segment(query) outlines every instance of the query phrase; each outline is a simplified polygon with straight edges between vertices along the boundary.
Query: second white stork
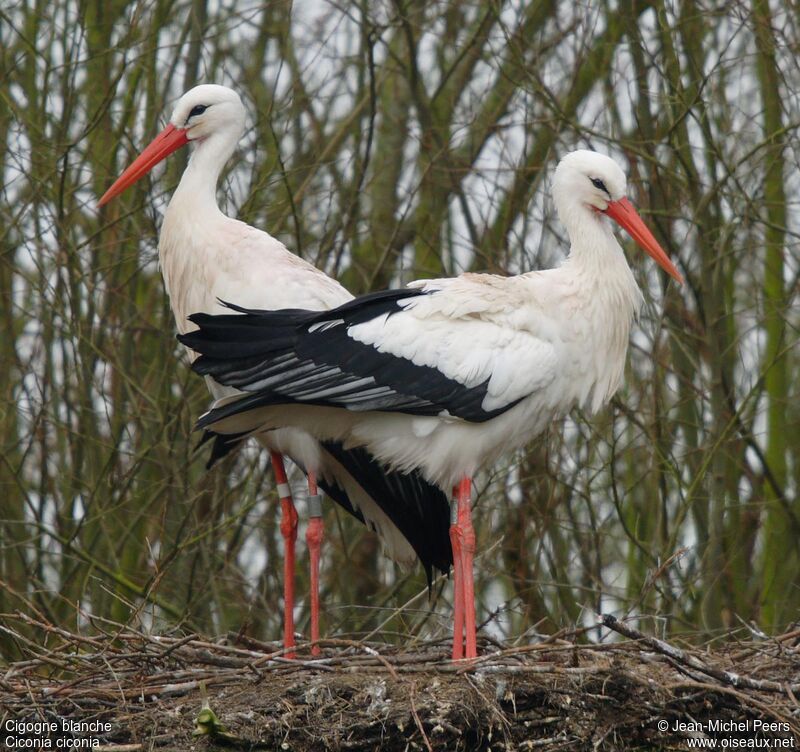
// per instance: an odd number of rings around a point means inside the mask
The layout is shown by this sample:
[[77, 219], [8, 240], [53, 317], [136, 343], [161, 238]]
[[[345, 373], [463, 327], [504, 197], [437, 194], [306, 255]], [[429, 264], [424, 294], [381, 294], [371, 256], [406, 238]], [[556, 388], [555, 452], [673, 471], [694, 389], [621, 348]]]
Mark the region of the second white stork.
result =
[[[218, 301], [231, 298], [251, 306], [279, 309], [288, 307], [327, 310], [353, 298], [338, 282], [290, 252], [270, 234], [225, 215], [217, 206], [216, 189], [221, 170], [232, 155], [245, 127], [245, 110], [238, 93], [227, 87], [201, 84], [184, 94], [176, 104], [169, 123], [99, 200], [101, 206], [124, 191], [174, 151], [188, 144], [194, 145], [193, 153], [165, 212], [158, 245], [160, 265], [179, 333], [186, 333], [193, 328], [187, 317], [195, 311], [218, 312], [226, 310]], [[294, 647], [293, 601], [294, 548], [297, 531], [297, 516], [287, 481], [282, 455], [288, 456], [308, 473], [310, 519], [306, 534], [311, 560], [311, 639], [319, 639], [319, 561], [323, 532], [317, 482], [333, 500], [381, 535], [388, 555], [403, 563], [413, 562], [416, 554], [423, 563], [430, 583], [433, 566], [446, 572], [452, 559], [448, 535], [449, 511], [446, 495], [416, 474], [386, 470], [362, 449], [346, 449], [335, 443], [320, 444], [310, 433], [278, 425], [256, 437], [271, 453], [283, 515], [280, 528], [285, 542], [284, 579], [284, 646]], [[241, 441], [240, 436], [216, 437], [211, 461]], [[208, 388], [217, 399], [239, 393], [208, 378]]]
[[254, 431], [276, 423], [299, 426], [367, 449], [397, 470], [417, 469], [442, 488], [456, 487], [457, 511], [451, 529], [455, 578], [455, 620], [453, 658], [476, 656], [473, 562], [475, 540], [470, 511], [471, 478], [481, 466], [528, 442], [556, 418], [578, 404], [593, 413], [608, 402], [622, 381], [630, 330], [644, 300], [607, 218], [619, 223], [662, 268], [680, 282], [681, 276], [626, 197], [626, 175], [611, 158], [588, 150], [569, 153], [557, 166], [553, 186], [555, 205], [572, 243], [569, 254], [561, 267], [509, 277], [468, 273], [455, 278], [418, 281], [406, 288], [367, 295], [325, 313], [307, 311], [263, 312], [234, 308], [247, 315], [191, 316], [200, 329], [179, 339], [201, 355], [192, 368], [251, 395], [220, 402], [199, 423], [223, 432]]

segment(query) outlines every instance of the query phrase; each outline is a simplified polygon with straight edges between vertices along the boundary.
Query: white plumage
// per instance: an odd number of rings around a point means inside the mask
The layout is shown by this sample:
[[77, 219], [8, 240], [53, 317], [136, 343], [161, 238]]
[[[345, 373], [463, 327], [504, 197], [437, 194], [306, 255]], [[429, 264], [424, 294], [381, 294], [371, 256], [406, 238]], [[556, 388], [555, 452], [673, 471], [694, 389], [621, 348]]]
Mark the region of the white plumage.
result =
[[[551, 420], [577, 405], [593, 413], [607, 403], [621, 384], [631, 326], [642, 305], [642, 295], [604, 213], [609, 203], [586, 176], [599, 177], [617, 201], [625, 196], [625, 176], [610, 158], [591, 152], [574, 152], [558, 166], [554, 188], [557, 207], [573, 242], [569, 256], [560, 267], [508, 277], [468, 273], [455, 278], [417, 281], [408, 286], [423, 294], [398, 300], [393, 310], [378, 309], [377, 314], [355, 324], [335, 310], [309, 327], [309, 332], [324, 334], [343, 327], [349, 340], [435, 372], [470, 390], [486, 385], [480, 408], [500, 414], [481, 421], [459, 419], [442, 403], [442, 414], [435, 417], [401, 413], [344, 411], [294, 405], [269, 405], [216, 422], [206, 417], [204, 423], [222, 431], [254, 430], [278, 422], [302, 426], [320, 436], [366, 445], [380, 460], [400, 469], [420, 468], [429, 479], [446, 488], [537, 435]], [[358, 394], [380, 404], [380, 395], [389, 389], [370, 375], [352, 376], [352, 384], [364, 384]], [[256, 378], [239, 386], [246, 391], [264, 390], [292, 373], [276, 368], [279, 373], [270, 380]], [[328, 383], [323, 391], [306, 391], [301, 401], [322, 400], [330, 407], [338, 385]], [[337, 369], [344, 379], [340, 363], [324, 362], [327, 375]]]
[[[216, 201], [216, 186], [221, 169], [231, 156], [244, 130], [245, 111], [238, 94], [224, 86], [200, 85], [185, 94], [176, 104], [169, 125], [125, 172], [101, 199], [101, 205], [120, 193], [177, 148], [191, 142], [196, 146], [165, 213], [159, 240], [159, 262], [179, 333], [194, 329], [187, 316], [194, 312], [218, 313], [228, 311], [218, 301], [232, 299], [251, 307], [266, 309], [299, 308], [322, 311], [345, 303], [353, 298], [338, 282], [288, 251], [284, 245], [270, 235], [222, 213]], [[308, 472], [342, 489], [350, 504], [380, 536], [389, 556], [405, 564], [413, 563], [417, 555], [405, 536], [409, 534], [420, 548], [437, 549], [424, 562], [430, 574], [431, 565], [447, 570], [449, 557], [446, 497], [419, 479], [386, 478], [385, 498], [374, 499], [351, 470], [344, 467], [342, 453], [335, 458], [310, 432], [278, 423], [253, 434], [271, 452], [289, 456]], [[241, 393], [208, 378], [208, 387], [215, 399], [229, 399]], [[438, 516], [441, 523], [429, 542], [413, 536], [419, 528]], [[405, 535], [379, 505], [386, 505], [392, 515], [397, 511], [391, 505], [408, 502], [409, 508], [396, 514], [405, 526]], [[418, 498], [400, 499], [398, 495], [411, 488], [430, 504], [418, 510]], [[287, 586], [287, 644], [291, 641], [291, 586]], [[369, 483], [384, 472], [372, 459]], [[288, 529], [283, 534], [293, 551], [293, 534]], [[283, 480], [282, 498], [288, 498], [288, 487]], [[362, 468], [361, 457], [349, 464]], [[276, 470], [282, 475], [282, 460]], [[312, 601], [312, 628], [315, 619]]]
[[[238, 338], [242, 323], [225, 316], [215, 321], [199, 317], [203, 331], [182, 341], [204, 354], [194, 368], [251, 393], [246, 399], [221, 401], [200, 423], [222, 431], [251, 431], [277, 424], [298, 426], [326, 438], [334, 437], [366, 448], [395, 469], [417, 469], [445, 489], [473, 476], [479, 467], [528, 442], [555, 418], [578, 404], [593, 413], [608, 402], [621, 383], [631, 326], [640, 309], [643, 298], [606, 216], [621, 224], [662, 267], [680, 281], [680, 275], [627, 200], [625, 174], [608, 156], [579, 150], [564, 157], [556, 170], [552, 195], [571, 242], [570, 254], [560, 267], [511, 277], [475, 274], [412, 283], [412, 292], [366, 296], [322, 315], [299, 314], [273, 339], [269, 333], [277, 318], [250, 313], [246, 341]], [[292, 378], [303, 369], [303, 390]]]
[[[196, 145], [178, 186], [170, 200], [164, 216], [158, 244], [160, 266], [178, 331], [184, 333], [194, 328], [187, 318], [192, 312], [225, 313], [220, 300], [235, 299], [250, 307], [272, 309], [293, 307], [325, 311], [353, 298], [340, 284], [304, 260], [289, 252], [284, 245], [267, 233], [224, 214], [217, 205], [216, 186], [220, 172], [232, 154], [244, 130], [246, 112], [237, 93], [225, 86], [199, 85], [182, 96], [175, 107], [169, 123], [177, 132]], [[290, 457], [306, 470], [337, 482], [342, 488], [358, 486], [339, 464], [333, 461], [311, 434], [296, 428], [278, 428], [255, 436], [264, 447]], [[372, 528], [378, 532], [390, 557], [407, 565], [415, 560], [414, 551], [372, 498], [362, 491], [352, 499]], [[216, 399], [228, 397], [237, 392], [208, 379], [208, 388]], [[114, 184], [100, 203], [117, 194]], [[203, 112], [190, 115], [199, 106]]]

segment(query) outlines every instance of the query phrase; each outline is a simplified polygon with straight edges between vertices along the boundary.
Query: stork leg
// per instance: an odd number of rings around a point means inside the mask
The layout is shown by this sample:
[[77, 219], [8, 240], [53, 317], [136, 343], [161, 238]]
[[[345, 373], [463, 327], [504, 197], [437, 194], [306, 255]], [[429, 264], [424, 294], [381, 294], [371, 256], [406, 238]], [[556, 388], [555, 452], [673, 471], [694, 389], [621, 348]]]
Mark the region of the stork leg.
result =
[[[455, 568], [454, 576], [456, 591], [456, 607], [460, 596], [463, 606], [463, 623], [465, 635], [465, 644], [464, 657], [468, 659], [477, 657], [476, 628], [474, 590], [473, 563], [475, 548], [475, 534], [471, 519], [471, 479], [466, 477], [459, 483], [456, 494], [457, 506], [456, 523], [451, 529], [451, 539], [453, 543], [454, 563], [457, 559], [461, 564]], [[461, 647], [455, 645], [461, 642], [460, 629], [454, 636], [453, 659], [460, 657]], [[455, 626], [459, 626], [457, 620]]]
[[[309, 518], [306, 533], [306, 539], [309, 550], [310, 562], [311, 633], [311, 641], [316, 642], [320, 639], [319, 616], [319, 567], [321, 548], [324, 536], [321, 502], [317, 487], [315, 475], [308, 472], [308, 508]], [[320, 649], [318, 645], [312, 645], [312, 655], [320, 655]]]
[[462, 583], [463, 579], [461, 562], [460, 539], [457, 534], [458, 510], [458, 486], [454, 486], [451, 504], [451, 525], [449, 531], [453, 555], [454, 615], [452, 659], [459, 660], [463, 658], [464, 597]]
[[[271, 459], [281, 506], [282, 513], [280, 527], [284, 542], [284, 648], [289, 649], [295, 647], [294, 630], [294, 582], [295, 560], [295, 544], [297, 536], [298, 516], [292, 500], [291, 492], [288, 483], [282, 456], [276, 452], [271, 452]], [[295, 653], [291, 650], [285, 654], [287, 658], [295, 658]]]

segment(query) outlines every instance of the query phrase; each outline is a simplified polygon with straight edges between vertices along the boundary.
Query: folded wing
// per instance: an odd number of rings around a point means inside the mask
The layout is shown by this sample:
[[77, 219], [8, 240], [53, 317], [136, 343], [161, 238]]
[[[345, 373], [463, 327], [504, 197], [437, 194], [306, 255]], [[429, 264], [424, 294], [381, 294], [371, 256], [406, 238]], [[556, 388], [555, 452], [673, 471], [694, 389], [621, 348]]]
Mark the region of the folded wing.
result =
[[190, 317], [199, 329], [179, 337], [184, 344], [202, 355], [193, 364], [194, 371], [251, 394], [208, 413], [202, 425], [211, 425], [215, 420], [260, 406], [287, 403], [302, 403], [343, 408], [353, 411], [384, 411], [426, 416], [446, 416], [473, 422], [484, 422], [510, 409], [528, 394], [548, 383], [554, 377], [554, 355], [551, 346], [526, 330], [496, 323], [476, 306], [453, 315], [447, 288], [433, 287], [386, 291], [363, 296], [327, 312], [313, 312], [297, 310], [259, 311], [226, 304], [238, 313], [214, 316], [199, 313]]

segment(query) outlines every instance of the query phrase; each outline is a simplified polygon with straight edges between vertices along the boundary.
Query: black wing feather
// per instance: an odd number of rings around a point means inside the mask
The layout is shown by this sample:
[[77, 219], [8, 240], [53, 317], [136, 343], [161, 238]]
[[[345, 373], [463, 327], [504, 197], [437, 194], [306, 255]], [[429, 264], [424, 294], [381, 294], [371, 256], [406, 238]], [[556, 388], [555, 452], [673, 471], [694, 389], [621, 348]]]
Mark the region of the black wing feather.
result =
[[429, 587], [431, 586], [434, 567], [443, 573], [448, 572], [453, 560], [449, 531], [450, 523], [449, 501], [443, 492], [437, 487], [424, 480], [418, 472], [407, 473], [387, 470], [362, 448], [346, 449], [338, 442], [322, 442], [323, 447], [352, 475], [371, 498], [375, 501], [410, 544], [424, 567]]
[[353, 411], [388, 411], [427, 416], [447, 414], [473, 422], [482, 422], [506, 411], [519, 400], [490, 411], [483, 408], [489, 380], [469, 388], [432, 367], [422, 366], [357, 341], [348, 335], [349, 328], [385, 315], [393, 315], [403, 310], [402, 301], [431, 293], [407, 289], [384, 291], [363, 296], [329, 311], [315, 312], [290, 309], [279, 311], [263, 311], [225, 304], [239, 313], [218, 315], [198, 314], [189, 317], [200, 329], [178, 337], [183, 344], [201, 354], [191, 367], [198, 373], [210, 376], [220, 383], [251, 393], [248, 397], [213, 410], [201, 419], [200, 427], [211, 425], [217, 420], [260, 406], [301, 403], [344, 408]]
[[202, 437], [195, 447], [196, 452], [209, 441], [213, 441], [211, 450], [205, 466], [207, 470], [212, 468], [216, 463], [232, 452], [238, 450], [248, 434], [246, 433], [223, 434], [215, 432], [211, 430], [204, 430]]

